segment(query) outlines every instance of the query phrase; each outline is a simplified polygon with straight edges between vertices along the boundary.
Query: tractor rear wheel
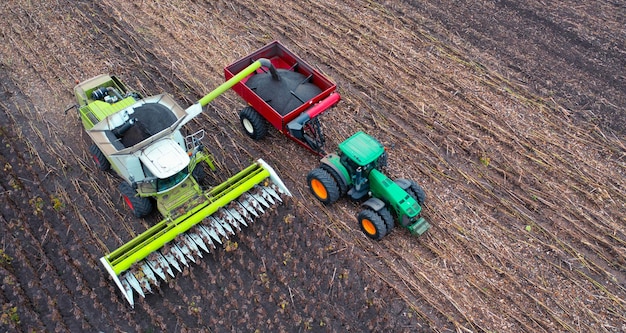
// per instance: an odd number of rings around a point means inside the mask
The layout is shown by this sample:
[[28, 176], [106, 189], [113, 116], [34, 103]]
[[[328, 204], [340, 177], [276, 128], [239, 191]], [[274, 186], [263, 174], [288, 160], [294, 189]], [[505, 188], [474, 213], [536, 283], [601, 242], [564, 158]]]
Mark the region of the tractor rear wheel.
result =
[[327, 171], [333, 178], [336, 182], [338, 186], [339, 190], [339, 196], [341, 197], [347, 194], [348, 189], [348, 185], [346, 183], [340, 176], [337, 171], [328, 165], [326, 164], [321, 164], [320, 168], [321, 168]]
[[151, 212], [153, 208], [152, 203], [149, 198], [143, 197], [139, 197], [134, 189], [127, 183], [124, 182], [119, 185], [119, 189], [125, 202], [133, 213], [135, 217], [143, 217], [147, 215]]
[[374, 211], [370, 209], [365, 209], [359, 213], [357, 218], [361, 227], [361, 230], [369, 237], [375, 240], [379, 240], [383, 238], [388, 232], [387, 227], [383, 218]]
[[89, 148], [90, 153], [95, 163], [99, 170], [104, 171], [106, 171], [110, 169], [110, 163], [102, 152], [97, 146], [98, 145], [92, 144]]
[[252, 107], [248, 106], [240, 111], [240, 121], [244, 130], [248, 136], [255, 140], [259, 140], [266, 136], [267, 132], [267, 127], [266, 120]]
[[307, 176], [307, 182], [311, 191], [318, 200], [327, 205], [331, 204], [338, 200], [340, 196], [340, 190], [335, 179], [333, 177], [329, 172], [322, 168], [317, 168], [312, 170], [311, 170]]
[[395, 225], [394, 219], [391, 213], [387, 207], [384, 207], [377, 212], [382, 218], [385, 223], [387, 230], [386, 230], [388, 235], [392, 230], [394, 227], [394, 223]]
[[416, 183], [416, 182], [411, 180], [410, 182], [411, 184], [409, 188], [407, 189], [407, 193], [415, 199], [421, 207], [424, 204], [426, 197], [425, 193], [421, 186]]

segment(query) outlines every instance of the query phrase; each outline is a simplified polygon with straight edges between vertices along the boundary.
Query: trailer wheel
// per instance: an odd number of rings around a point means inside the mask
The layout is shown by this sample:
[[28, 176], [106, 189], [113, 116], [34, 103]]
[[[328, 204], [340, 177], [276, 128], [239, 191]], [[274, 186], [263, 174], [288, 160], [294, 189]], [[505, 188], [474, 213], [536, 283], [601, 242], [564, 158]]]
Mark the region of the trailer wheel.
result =
[[416, 182], [411, 180], [410, 182], [411, 184], [409, 188], [407, 189], [407, 193], [413, 197], [418, 203], [421, 207], [424, 204], [426, 197], [425, 193], [421, 186], [416, 183]]
[[327, 205], [329, 205], [337, 201], [340, 195], [339, 188], [336, 181], [330, 173], [324, 169], [320, 168], [316, 168], [309, 172], [307, 176], [307, 182], [311, 191], [318, 200]]
[[383, 238], [387, 233], [387, 227], [383, 218], [371, 209], [365, 209], [359, 213], [357, 218], [361, 227], [361, 230], [370, 238], [375, 240], [379, 240]]
[[387, 207], [384, 207], [377, 212], [382, 218], [385, 223], [386, 227], [386, 233], [388, 234], [393, 230], [394, 226], [394, 219], [391, 213]]
[[240, 121], [244, 130], [248, 136], [255, 140], [259, 140], [266, 136], [267, 132], [267, 125], [265, 119], [253, 108], [248, 106], [240, 111]]
[[110, 163], [102, 152], [97, 146], [98, 145], [92, 144], [89, 148], [90, 153], [95, 163], [99, 170], [104, 171], [106, 171], [110, 169]]
[[151, 212], [153, 208], [152, 203], [149, 198], [143, 197], [139, 197], [136, 192], [131, 186], [124, 182], [119, 185], [118, 189], [121, 193], [123, 198], [127, 205], [133, 213], [135, 217], [143, 217], [147, 215]]

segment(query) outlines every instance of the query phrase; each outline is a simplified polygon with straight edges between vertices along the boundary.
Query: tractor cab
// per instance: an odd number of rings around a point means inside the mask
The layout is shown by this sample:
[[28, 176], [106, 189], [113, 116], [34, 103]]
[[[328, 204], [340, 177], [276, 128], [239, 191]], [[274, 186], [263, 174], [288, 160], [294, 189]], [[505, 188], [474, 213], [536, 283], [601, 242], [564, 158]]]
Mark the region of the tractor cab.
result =
[[359, 131], [346, 140], [339, 144], [339, 155], [341, 164], [347, 169], [349, 175], [351, 175], [353, 187], [348, 193], [353, 199], [357, 200], [365, 196], [369, 190], [368, 179], [370, 172], [376, 168], [383, 167], [386, 162], [386, 151], [383, 145], [377, 140], [371, 136], [361, 131]]

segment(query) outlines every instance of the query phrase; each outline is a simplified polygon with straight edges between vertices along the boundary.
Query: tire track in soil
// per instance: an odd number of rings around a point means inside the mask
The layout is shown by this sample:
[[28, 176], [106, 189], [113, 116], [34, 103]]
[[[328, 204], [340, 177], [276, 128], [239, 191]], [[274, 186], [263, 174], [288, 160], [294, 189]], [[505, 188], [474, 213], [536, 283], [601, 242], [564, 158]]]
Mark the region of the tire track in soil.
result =
[[[522, 5], [506, 0], [460, 7], [448, 0], [422, 4], [411, 1], [404, 1], [411, 9], [403, 13], [422, 13], [450, 31], [450, 39], [453, 33], [471, 43], [481, 51], [508, 61], [505, 65], [523, 77], [522, 82], [537, 93], [554, 95], [564, 105], [572, 109], [579, 118], [579, 122], [592, 121], [612, 130], [623, 136], [625, 127], [623, 110], [618, 106], [625, 104], [625, 94], [626, 78], [610, 70], [625, 66], [624, 58], [625, 48], [615, 41], [624, 39], [624, 30], [615, 27], [623, 26], [626, 7], [611, 2], [596, 2], [583, 4], [569, 1], [556, 1], [547, 7], [542, 3], [532, 2]], [[460, 22], [455, 17], [466, 17]], [[494, 15], [483, 15], [487, 11]]]
[[[90, 286], [103, 285], [101, 275], [86, 271], [82, 263], [87, 263], [90, 268], [99, 271], [97, 261], [89, 253], [95, 251], [86, 249], [81, 237], [77, 235], [72, 225], [64, 217], [60, 217], [47, 202], [49, 198], [54, 198], [54, 194], [49, 191], [38, 175], [43, 173], [24, 156], [29, 153], [14, 149], [21, 146], [21, 141], [24, 137], [24, 133], [10, 133], [6, 138], [18, 138], [8, 140], [8, 144], [13, 150], [11, 154], [15, 158], [7, 164], [16, 172], [13, 176], [14, 182], [13, 192], [18, 192], [22, 200], [15, 201], [12, 197], [8, 199], [9, 211], [14, 211], [13, 234], [24, 236], [17, 242], [22, 250], [17, 252], [31, 254], [22, 244], [27, 244], [36, 251], [35, 258], [31, 259], [32, 254], [23, 258], [31, 273], [20, 273], [17, 281], [28, 281], [27, 277], [38, 276], [40, 280], [30, 280], [36, 282], [34, 289], [44, 290], [47, 302], [38, 313], [51, 313], [45, 324], [48, 330], [76, 331], [96, 329], [93, 325], [100, 326], [99, 318], [105, 318], [106, 326], [113, 322], [106, 307], [97, 300], [100, 299]], [[16, 110], [3, 104], [4, 115], [17, 114]], [[44, 301], [42, 296], [34, 295], [30, 302], [36, 304]], [[7, 87], [8, 77], [3, 84], [7, 91], [16, 91]], [[18, 95], [13, 98], [26, 100], [25, 96]], [[8, 119], [8, 124], [15, 124], [14, 119], [3, 118]], [[21, 129], [17, 126], [10, 126], [9, 128]], [[40, 262], [39, 269], [33, 268]], [[37, 273], [43, 268], [43, 273]], [[46, 309], [50, 307], [52, 311]]]

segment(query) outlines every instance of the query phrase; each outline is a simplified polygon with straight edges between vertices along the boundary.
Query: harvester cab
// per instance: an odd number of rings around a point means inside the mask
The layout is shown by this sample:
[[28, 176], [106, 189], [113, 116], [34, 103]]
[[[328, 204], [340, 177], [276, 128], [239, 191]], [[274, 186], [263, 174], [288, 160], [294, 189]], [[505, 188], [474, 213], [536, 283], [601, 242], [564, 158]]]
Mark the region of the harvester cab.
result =
[[204, 129], [186, 136], [181, 133], [181, 127], [201, 113], [207, 104], [264, 64], [270, 64], [266, 59], [259, 59], [186, 109], [181, 108], [172, 97], [166, 94], [144, 97], [130, 90], [116, 76], [100, 75], [78, 84], [74, 90], [78, 105], [78, 112], [84, 127], [93, 142], [90, 152], [99, 170], [112, 170], [122, 179], [119, 188], [124, 200], [136, 217], [143, 217], [150, 213], [154, 203], [164, 219], [122, 246], [101, 258], [101, 262], [129, 303], [134, 306], [133, 290], [143, 296], [162, 280], [174, 275], [174, 271], [202, 256], [202, 251], [208, 252], [227, 238], [282, 201], [281, 197], [290, 193], [274, 170], [261, 159], [236, 174], [223, 183], [207, 189], [201, 185], [205, 169], [199, 165], [203, 161], [211, 170], [215, 170], [211, 155], [201, 142], [205, 134]]
[[430, 228], [430, 224], [420, 215], [425, 198], [425, 194], [423, 190], [415, 181], [404, 179], [391, 180], [379, 170], [387, 165], [387, 151], [379, 141], [364, 132], [358, 132], [339, 144], [337, 153], [328, 154], [322, 158], [319, 167], [310, 171], [307, 177], [307, 182], [312, 193], [316, 198], [328, 206], [338, 200], [341, 196], [348, 195], [352, 200], [361, 201], [362, 210], [357, 217], [362, 230], [368, 237], [379, 240], [392, 231], [396, 221], [415, 235], [420, 235]]

